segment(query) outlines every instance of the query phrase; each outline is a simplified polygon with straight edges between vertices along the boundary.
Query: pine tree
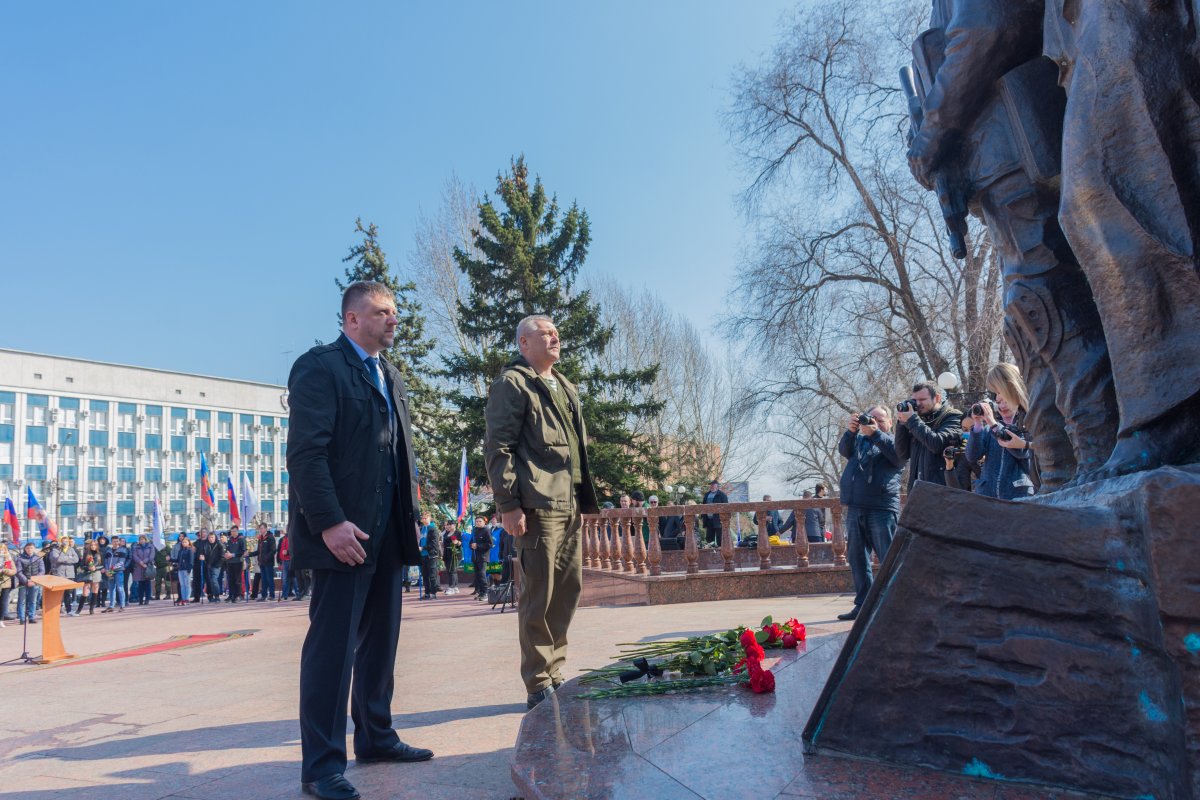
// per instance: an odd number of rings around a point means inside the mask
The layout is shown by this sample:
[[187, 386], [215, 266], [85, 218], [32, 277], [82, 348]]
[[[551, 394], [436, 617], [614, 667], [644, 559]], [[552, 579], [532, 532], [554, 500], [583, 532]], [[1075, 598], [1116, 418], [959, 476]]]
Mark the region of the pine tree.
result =
[[394, 345], [382, 354], [401, 373], [409, 396], [414, 445], [423, 486], [430, 487], [432, 478], [431, 470], [444, 460], [438, 452], [439, 433], [443, 424], [443, 414], [437, 392], [430, 382], [435, 372], [427, 360], [436, 343], [426, 337], [421, 305], [414, 297], [416, 286], [412, 283], [402, 283], [396, 278], [378, 241], [378, 230], [373, 222], [364, 227], [361, 219], [356, 219], [355, 232], [363, 236], [361, 243], [352, 246], [342, 262], [350, 265], [344, 270], [344, 279], [335, 279], [336, 286], [343, 292], [351, 283], [358, 281], [375, 281], [383, 284], [394, 293], [398, 319]]
[[[466, 303], [460, 303], [460, 327], [465, 336], [483, 347], [478, 355], [462, 351], [446, 360], [446, 376], [464, 386], [480, 375], [488, 386], [517, 354], [514, 336], [518, 321], [532, 313], [551, 316], [561, 336], [563, 357], [556, 367], [580, 388], [581, 400], [590, 439], [587, 452], [599, 492], [613, 492], [628, 484], [641, 485], [660, 481], [664, 474], [658, 456], [646, 442], [634, 438], [626, 422], [634, 416], [659, 413], [663, 406], [645, 396], [659, 367], [606, 373], [596, 365], [614, 331], [600, 324], [600, 312], [587, 291], [576, 291], [574, 285], [591, 240], [588, 216], [575, 203], [562, 215], [556, 197], [548, 197], [539, 177], [531, 184], [523, 155], [511, 163], [511, 173], [497, 175], [498, 208], [489, 197], [479, 202], [480, 229], [473, 232], [480, 258], [456, 248], [455, 259], [468, 279], [471, 291]], [[457, 438], [468, 448], [470, 472], [476, 485], [486, 482], [483, 457], [485, 399], [458, 390], [450, 394], [450, 401], [459, 411], [454, 423]]]

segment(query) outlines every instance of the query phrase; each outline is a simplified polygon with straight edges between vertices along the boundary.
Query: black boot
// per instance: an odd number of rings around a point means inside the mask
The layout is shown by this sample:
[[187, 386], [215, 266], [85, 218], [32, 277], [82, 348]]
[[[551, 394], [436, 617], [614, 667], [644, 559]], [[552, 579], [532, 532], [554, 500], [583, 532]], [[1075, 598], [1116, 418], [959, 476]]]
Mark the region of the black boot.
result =
[[80, 614], [84, 605], [85, 598], [81, 594], [77, 599], [75, 611], [74, 615], [77, 616]]
[[96, 606], [97, 601], [97, 597], [95, 593], [89, 595], [88, 599], [89, 615], [94, 615], [94, 610]]

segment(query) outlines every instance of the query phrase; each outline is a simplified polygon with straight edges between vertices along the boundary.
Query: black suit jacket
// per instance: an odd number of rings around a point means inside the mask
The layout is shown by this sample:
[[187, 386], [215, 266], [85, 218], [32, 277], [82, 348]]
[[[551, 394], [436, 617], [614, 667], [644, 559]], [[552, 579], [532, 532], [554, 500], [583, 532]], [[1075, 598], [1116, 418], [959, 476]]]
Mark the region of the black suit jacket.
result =
[[[384, 534], [398, 535], [401, 560], [389, 567], [420, 563], [417, 535], [417, 481], [407, 395], [399, 372], [384, 360], [379, 361], [388, 378], [398, 427], [394, 448], [389, 431], [387, 402], [344, 333], [333, 343], [312, 348], [295, 362], [289, 377], [289, 418], [287, 464], [289, 475], [289, 537], [294, 569], [374, 569]], [[348, 519], [371, 537], [364, 545], [368, 557], [363, 565], [353, 568], [337, 560], [325, 545], [320, 533]], [[385, 502], [393, 502], [387, 532], [381, 530]], [[394, 475], [398, 490], [387, 478]]]

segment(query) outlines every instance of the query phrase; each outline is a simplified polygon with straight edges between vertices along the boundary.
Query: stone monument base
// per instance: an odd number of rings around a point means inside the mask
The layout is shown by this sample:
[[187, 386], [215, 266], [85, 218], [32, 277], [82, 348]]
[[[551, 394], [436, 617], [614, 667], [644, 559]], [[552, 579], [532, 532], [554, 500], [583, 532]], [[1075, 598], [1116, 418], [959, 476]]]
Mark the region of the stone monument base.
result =
[[1200, 797], [1200, 475], [1200, 468], [1163, 468], [1017, 502], [1001, 501], [918, 482], [903, 512], [893, 546], [803, 733], [808, 754], [837, 753], [1008, 782], [1026, 782], [1128, 798], [1191, 800]]

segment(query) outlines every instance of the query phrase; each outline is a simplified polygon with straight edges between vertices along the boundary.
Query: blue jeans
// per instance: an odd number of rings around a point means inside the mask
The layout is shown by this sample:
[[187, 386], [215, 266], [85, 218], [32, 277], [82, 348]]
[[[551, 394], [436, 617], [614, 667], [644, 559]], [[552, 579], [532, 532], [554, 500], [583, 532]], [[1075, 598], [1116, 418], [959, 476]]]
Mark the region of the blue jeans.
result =
[[190, 599], [192, 570], [177, 570], [179, 585], [179, 600], [186, 602]]
[[890, 547], [897, 525], [897, 514], [889, 510], [878, 510], [847, 506], [846, 511], [847, 548], [847, 559], [850, 566], [856, 592], [854, 603], [855, 608], [861, 607], [871, 587], [873, 578], [869, 552], [874, 550], [882, 564]]
[[261, 597], [266, 598], [275, 599], [275, 569], [273, 564], [260, 567], [261, 581]]
[[18, 589], [17, 617], [19, 621], [35, 619], [36, 612], [41, 591], [41, 587], [35, 585], [19, 586]]
[[119, 601], [119, 608], [126, 608], [126, 597], [125, 586], [122, 573], [117, 573], [115, 577], [110, 580], [108, 602], [108, 607], [113, 608]]
[[290, 560], [281, 562], [281, 572], [280, 595], [282, 599], [288, 599], [292, 594], [290, 583], [292, 576], [290, 568]]
[[207, 585], [207, 595], [210, 600], [214, 600], [219, 598], [223, 594], [221, 577], [222, 573], [220, 567], [208, 567], [206, 575]]

